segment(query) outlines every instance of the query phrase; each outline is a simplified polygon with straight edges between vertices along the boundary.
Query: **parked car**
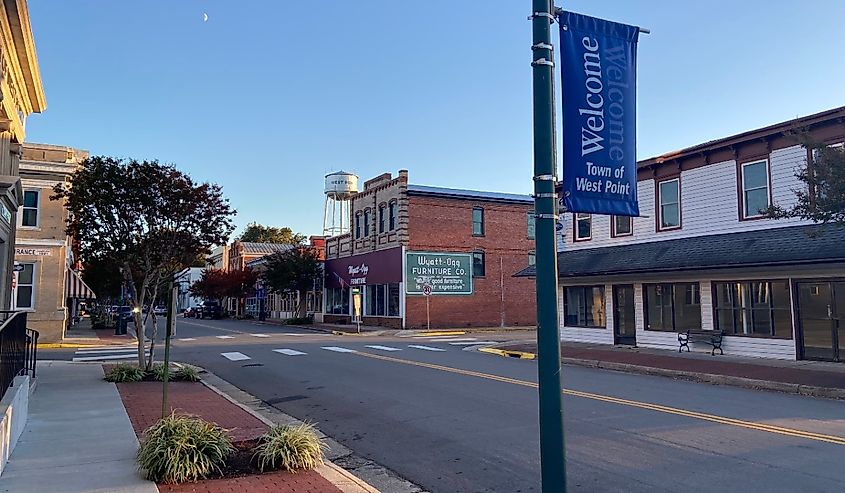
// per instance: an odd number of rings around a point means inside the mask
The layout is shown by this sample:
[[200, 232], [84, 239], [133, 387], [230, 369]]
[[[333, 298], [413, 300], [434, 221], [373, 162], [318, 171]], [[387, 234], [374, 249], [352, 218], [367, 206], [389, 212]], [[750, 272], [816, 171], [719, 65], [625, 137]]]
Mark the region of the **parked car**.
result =
[[218, 302], [214, 301], [204, 301], [200, 308], [199, 318], [203, 319], [205, 318], [214, 319], [218, 319], [223, 317], [223, 310], [221, 306]]
[[158, 316], [159, 315], [165, 315], [167, 314], [167, 310], [166, 306], [162, 305], [158, 305], [156, 306], [155, 306], [153, 311], [154, 315]]
[[118, 323], [118, 321], [123, 320], [127, 321], [127, 323], [134, 323], [134, 319], [132, 309], [132, 307], [128, 306], [120, 306], [116, 307], [113, 313], [114, 319], [114, 324]]
[[183, 315], [186, 318], [199, 318], [201, 311], [201, 306], [196, 305], [198, 306], [189, 307], [184, 310]]

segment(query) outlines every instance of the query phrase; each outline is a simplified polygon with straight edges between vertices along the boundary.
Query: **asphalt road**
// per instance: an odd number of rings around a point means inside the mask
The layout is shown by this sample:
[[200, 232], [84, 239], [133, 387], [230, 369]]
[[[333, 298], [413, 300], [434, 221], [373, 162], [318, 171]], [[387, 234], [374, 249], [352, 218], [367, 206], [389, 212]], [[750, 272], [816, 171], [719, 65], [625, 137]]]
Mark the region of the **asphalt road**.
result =
[[[374, 460], [431, 492], [539, 492], [536, 362], [503, 358], [471, 350], [474, 343], [507, 338], [507, 334], [419, 338], [337, 336], [317, 334], [307, 330], [237, 321], [179, 320], [172, 359], [200, 365], [286, 413], [311, 422], [362, 457]], [[576, 367], [564, 367], [567, 464], [570, 491], [594, 492], [845, 492], [845, 403], [834, 401]], [[79, 356], [80, 351], [41, 351], [41, 358]]]

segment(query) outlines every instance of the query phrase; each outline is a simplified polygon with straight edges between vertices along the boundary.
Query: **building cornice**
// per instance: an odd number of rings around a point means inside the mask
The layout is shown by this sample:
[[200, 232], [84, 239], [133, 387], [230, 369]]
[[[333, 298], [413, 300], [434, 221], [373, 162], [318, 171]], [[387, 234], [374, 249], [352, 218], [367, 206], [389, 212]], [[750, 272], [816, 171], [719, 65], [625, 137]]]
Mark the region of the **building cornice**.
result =
[[24, 86], [28, 113], [41, 113], [46, 107], [46, 102], [30, 20], [26, 0], [3, 0], [6, 20], [14, 45], [17, 62]]
[[[18, 237], [15, 241], [16, 246], [20, 245], [33, 246], [44, 246], [61, 247], [66, 246], [66, 240], [48, 239], [34, 239], [22, 238]], [[19, 231], [19, 234], [26, 232], [24, 231]]]

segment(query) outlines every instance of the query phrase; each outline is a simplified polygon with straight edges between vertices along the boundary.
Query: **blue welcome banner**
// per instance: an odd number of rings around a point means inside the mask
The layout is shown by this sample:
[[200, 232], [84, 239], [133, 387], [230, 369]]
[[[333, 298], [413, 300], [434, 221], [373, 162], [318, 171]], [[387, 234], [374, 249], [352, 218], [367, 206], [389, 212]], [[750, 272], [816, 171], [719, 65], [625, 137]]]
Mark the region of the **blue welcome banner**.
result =
[[568, 212], [638, 216], [636, 145], [636, 48], [640, 28], [564, 11], [560, 16], [563, 132], [563, 204]]

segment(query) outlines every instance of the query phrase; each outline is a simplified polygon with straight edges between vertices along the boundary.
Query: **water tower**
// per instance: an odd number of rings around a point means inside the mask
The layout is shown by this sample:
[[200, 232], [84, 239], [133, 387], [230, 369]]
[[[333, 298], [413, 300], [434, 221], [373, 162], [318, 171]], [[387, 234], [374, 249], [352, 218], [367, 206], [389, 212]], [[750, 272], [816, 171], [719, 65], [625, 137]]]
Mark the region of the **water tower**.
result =
[[358, 175], [342, 171], [326, 174], [325, 181], [325, 194], [324, 221], [323, 236], [336, 236], [349, 232], [351, 223], [350, 212], [351, 198], [358, 193]]

